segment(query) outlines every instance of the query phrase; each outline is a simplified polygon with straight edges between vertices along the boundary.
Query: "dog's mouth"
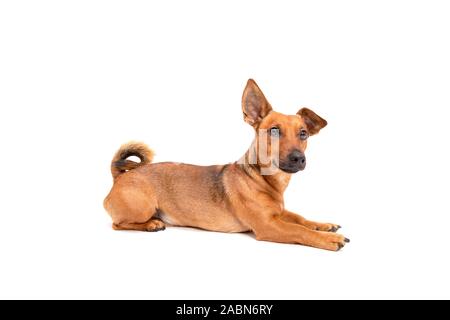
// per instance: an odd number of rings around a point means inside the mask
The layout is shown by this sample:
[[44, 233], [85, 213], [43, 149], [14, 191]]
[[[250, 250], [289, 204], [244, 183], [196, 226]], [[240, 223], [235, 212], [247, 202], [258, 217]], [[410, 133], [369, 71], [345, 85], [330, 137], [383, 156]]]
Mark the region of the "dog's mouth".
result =
[[292, 174], [305, 169], [306, 163], [294, 164], [290, 163], [286, 163], [280, 162], [278, 168], [284, 172]]

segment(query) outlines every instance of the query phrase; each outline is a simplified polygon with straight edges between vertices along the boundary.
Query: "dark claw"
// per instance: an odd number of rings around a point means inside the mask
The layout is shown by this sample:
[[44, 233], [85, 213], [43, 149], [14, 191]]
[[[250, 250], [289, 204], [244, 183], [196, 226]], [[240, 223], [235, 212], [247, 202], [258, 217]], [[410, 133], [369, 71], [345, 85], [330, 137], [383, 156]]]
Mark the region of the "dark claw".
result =
[[350, 243], [350, 239], [346, 238], [345, 237], [344, 242], [349, 243]]
[[339, 229], [343, 228], [339, 225], [336, 227]]
[[330, 230], [330, 232], [338, 232], [336, 231], [340, 228], [338, 227], [333, 226]]
[[339, 243], [338, 244], [338, 250], [337, 251], [341, 250], [344, 246], [343, 244]]

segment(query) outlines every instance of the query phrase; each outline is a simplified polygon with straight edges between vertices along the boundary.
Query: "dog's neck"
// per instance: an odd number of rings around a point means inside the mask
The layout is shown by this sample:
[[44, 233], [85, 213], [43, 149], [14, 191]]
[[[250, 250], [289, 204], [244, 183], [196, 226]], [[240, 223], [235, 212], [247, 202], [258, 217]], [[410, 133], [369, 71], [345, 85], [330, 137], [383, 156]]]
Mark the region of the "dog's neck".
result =
[[239, 160], [237, 163], [240, 167], [243, 170], [252, 178], [266, 184], [276, 191], [282, 195], [290, 182], [291, 174], [284, 172], [278, 168], [274, 168], [268, 171], [266, 166], [261, 165], [259, 161], [255, 161], [256, 150], [256, 144], [254, 141], [246, 152]]

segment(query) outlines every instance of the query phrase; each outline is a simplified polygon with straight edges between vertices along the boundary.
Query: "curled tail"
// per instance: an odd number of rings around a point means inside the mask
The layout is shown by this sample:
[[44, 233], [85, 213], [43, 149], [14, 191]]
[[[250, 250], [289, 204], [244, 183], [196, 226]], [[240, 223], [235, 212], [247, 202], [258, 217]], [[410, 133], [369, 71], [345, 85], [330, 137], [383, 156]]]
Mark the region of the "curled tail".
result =
[[[111, 172], [114, 179], [124, 172], [131, 170], [143, 165], [150, 163], [153, 159], [154, 153], [148, 146], [143, 143], [135, 142], [130, 142], [121, 146], [119, 150], [115, 154], [111, 163]], [[131, 161], [126, 159], [131, 156], [135, 156], [139, 158], [140, 162]]]

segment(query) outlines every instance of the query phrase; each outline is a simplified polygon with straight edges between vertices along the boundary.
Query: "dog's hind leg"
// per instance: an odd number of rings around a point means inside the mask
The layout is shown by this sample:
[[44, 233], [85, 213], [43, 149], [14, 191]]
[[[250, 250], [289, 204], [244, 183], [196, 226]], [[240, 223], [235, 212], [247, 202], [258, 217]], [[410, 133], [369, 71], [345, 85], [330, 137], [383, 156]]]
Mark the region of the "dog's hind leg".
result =
[[116, 182], [111, 191], [104, 202], [104, 206], [112, 218], [113, 222], [113, 229], [118, 230], [155, 231], [160, 231], [165, 229], [165, 223], [155, 216], [157, 212], [157, 200], [150, 185], [140, 179], [135, 179], [131, 176], [123, 176], [121, 180]]

